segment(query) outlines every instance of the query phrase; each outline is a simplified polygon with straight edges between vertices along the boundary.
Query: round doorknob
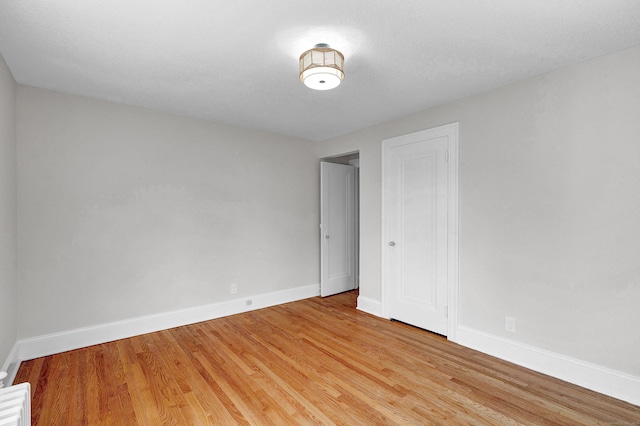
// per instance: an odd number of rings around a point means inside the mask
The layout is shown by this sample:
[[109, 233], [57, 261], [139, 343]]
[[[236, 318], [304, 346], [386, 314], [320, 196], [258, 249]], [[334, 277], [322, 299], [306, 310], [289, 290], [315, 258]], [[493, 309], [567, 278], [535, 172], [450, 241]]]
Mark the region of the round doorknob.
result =
[[390, 243], [389, 241], [389, 246], [393, 246], [392, 247], [396, 245], [396, 243], [392, 241]]

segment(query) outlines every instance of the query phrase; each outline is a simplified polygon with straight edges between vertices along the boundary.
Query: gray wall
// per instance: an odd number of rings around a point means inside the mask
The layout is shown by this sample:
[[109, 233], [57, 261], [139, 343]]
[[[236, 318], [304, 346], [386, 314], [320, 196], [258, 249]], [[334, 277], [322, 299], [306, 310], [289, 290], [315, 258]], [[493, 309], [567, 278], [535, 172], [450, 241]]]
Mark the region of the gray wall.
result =
[[2, 57], [0, 55], [0, 369], [7, 358], [16, 340], [16, 291], [17, 285], [16, 262], [16, 235], [17, 231], [16, 210], [16, 84]]
[[[20, 85], [17, 92], [19, 269], [20, 275], [18, 335], [23, 338], [159, 313], [318, 283], [319, 172], [312, 142], [305, 141], [69, 95]], [[230, 284], [238, 285], [238, 294], [230, 295]]]
[[[640, 377], [640, 308], [640, 68], [639, 46], [422, 112], [318, 144], [318, 158], [360, 150], [361, 205], [361, 295], [377, 301], [381, 296], [380, 260], [381, 140], [452, 122], [460, 122], [460, 325], [628, 373]], [[504, 331], [504, 315], [517, 318], [516, 335]]]

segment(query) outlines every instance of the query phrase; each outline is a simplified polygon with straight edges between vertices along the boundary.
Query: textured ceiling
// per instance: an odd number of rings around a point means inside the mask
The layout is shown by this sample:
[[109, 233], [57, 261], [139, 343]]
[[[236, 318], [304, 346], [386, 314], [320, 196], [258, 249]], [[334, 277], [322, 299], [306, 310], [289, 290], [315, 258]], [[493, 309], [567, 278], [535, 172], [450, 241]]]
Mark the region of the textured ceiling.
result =
[[[56, 1], [4, 0], [0, 1], [0, 52], [19, 83], [196, 117], [313, 140], [323, 140], [580, 61], [640, 44], [640, 0], [401, 0], [325, 0], [321, 2], [298, 0], [261, 1], [255, 0], [218, 1], [206, 0], [60, 0]], [[320, 92], [307, 89], [298, 79], [298, 56], [316, 43], [328, 43], [345, 54], [346, 80], [335, 90]]]

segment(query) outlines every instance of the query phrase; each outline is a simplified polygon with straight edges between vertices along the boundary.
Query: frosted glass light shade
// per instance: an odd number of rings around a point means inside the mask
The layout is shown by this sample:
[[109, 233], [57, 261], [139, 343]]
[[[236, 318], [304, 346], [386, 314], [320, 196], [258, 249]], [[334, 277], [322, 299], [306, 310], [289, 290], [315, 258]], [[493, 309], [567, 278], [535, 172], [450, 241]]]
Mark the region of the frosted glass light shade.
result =
[[338, 86], [345, 77], [343, 69], [344, 65], [344, 56], [340, 52], [325, 45], [317, 45], [313, 48], [303, 53], [300, 57], [300, 80], [308, 87], [315, 90], [329, 90]]

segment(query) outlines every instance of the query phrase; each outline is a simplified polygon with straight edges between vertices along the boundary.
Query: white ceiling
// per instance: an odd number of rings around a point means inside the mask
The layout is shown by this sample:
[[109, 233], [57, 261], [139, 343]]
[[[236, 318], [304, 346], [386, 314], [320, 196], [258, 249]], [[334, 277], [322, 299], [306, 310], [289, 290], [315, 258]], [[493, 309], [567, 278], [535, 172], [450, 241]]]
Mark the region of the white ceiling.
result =
[[[0, 52], [19, 83], [196, 117], [313, 140], [323, 140], [580, 61], [640, 44], [640, 0], [314, 0], [242, 0], [228, 1], [198, 0], [60, 0], [56, 1], [4, 0], [0, 1]], [[298, 59], [301, 53], [317, 43], [328, 43], [345, 54], [345, 82], [335, 90], [321, 92], [309, 90], [298, 80]]]

